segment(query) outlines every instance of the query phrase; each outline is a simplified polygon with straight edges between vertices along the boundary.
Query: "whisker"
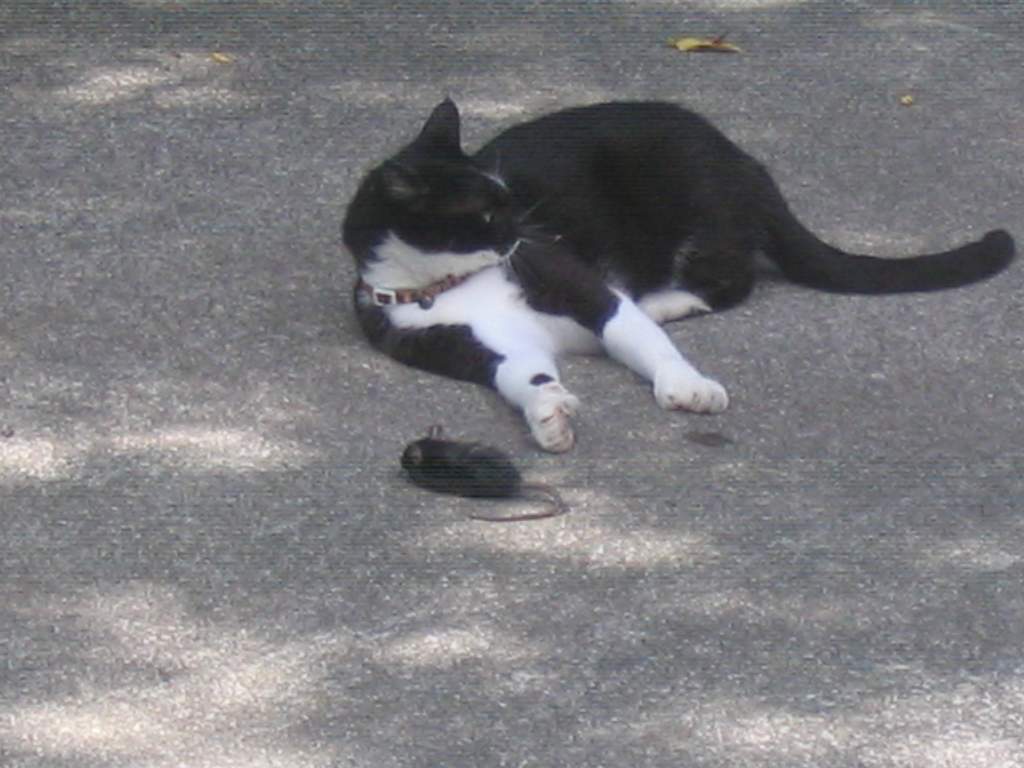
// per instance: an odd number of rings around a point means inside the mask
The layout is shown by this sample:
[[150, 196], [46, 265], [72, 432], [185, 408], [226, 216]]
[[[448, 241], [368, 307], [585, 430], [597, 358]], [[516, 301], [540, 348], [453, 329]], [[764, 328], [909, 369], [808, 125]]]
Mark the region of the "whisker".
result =
[[530, 215], [541, 205], [545, 202], [546, 198], [540, 198], [520, 215], [517, 222], [521, 223], [525, 222]]
[[494, 170], [489, 170], [482, 168], [473, 168], [474, 171], [493, 182], [504, 190], [509, 190], [508, 185], [500, 173], [500, 164], [496, 161]]

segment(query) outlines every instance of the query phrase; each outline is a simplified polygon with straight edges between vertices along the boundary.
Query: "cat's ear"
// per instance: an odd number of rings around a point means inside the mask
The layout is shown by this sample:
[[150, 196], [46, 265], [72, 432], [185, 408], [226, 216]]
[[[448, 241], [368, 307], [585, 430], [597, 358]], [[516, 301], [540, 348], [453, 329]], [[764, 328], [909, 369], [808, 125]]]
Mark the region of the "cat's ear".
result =
[[419, 136], [416, 141], [418, 145], [436, 149], [454, 150], [461, 152], [460, 129], [460, 117], [457, 106], [449, 97], [436, 106], [424, 125]]
[[404, 202], [410, 201], [426, 192], [426, 186], [414, 171], [395, 161], [389, 161], [380, 168], [378, 174], [379, 181], [386, 195], [393, 200]]

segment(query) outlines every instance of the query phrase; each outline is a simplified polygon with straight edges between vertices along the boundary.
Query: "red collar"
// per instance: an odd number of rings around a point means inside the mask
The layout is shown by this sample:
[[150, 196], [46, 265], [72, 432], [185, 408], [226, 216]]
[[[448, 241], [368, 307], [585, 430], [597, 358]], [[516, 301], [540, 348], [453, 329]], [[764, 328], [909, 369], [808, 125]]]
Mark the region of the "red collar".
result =
[[431, 284], [421, 288], [406, 288], [394, 289], [376, 288], [370, 285], [360, 278], [357, 287], [368, 295], [375, 306], [386, 306], [396, 304], [404, 304], [418, 302], [425, 309], [432, 305], [435, 296], [460, 284], [480, 270], [476, 270], [462, 275], [449, 275]]

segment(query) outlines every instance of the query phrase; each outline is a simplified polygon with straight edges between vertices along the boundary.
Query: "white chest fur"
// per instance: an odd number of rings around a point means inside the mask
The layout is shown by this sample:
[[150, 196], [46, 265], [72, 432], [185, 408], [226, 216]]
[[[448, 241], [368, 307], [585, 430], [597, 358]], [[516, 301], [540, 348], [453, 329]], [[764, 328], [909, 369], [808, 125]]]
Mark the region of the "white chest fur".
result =
[[478, 339], [499, 353], [506, 354], [511, 350], [532, 347], [543, 349], [553, 354], [564, 352], [594, 352], [601, 347], [595, 335], [569, 318], [536, 312], [527, 305], [519, 286], [507, 277], [502, 267], [494, 266], [483, 269], [458, 286], [435, 297], [433, 305], [426, 310], [415, 303], [385, 307], [390, 319], [397, 326], [408, 328], [423, 328], [435, 325], [468, 325]]
[[362, 275], [365, 282], [377, 288], [392, 289], [419, 288], [438, 281], [449, 275], [459, 275], [499, 263], [502, 257], [496, 250], [488, 249], [467, 253], [443, 252], [424, 252], [410, 245], [393, 233], [389, 233], [383, 242], [375, 248], [376, 259], [363, 270]]

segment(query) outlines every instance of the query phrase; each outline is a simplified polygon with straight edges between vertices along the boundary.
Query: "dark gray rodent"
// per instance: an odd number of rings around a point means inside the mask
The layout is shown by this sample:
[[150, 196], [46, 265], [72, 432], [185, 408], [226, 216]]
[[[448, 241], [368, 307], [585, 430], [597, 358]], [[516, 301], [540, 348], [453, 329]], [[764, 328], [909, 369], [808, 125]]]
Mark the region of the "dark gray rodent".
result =
[[430, 427], [427, 437], [409, 443], [402, 454], [401, 465], [415, 484], [431, 491], [473, 498], [508, 499], [540, 499], [546, 502], [548, 508], [543, 511], [506, 516], [493, 516], [470, 512], [469, 518], [494, 522], [513, 522], [548, 518], [569, 512], [568, 508], [557, 491], [545, 485], [523, 482], [522, 476], [509, 457], [498, 449], [480, 443], [449, 440], [442, 437], [443, 429], [439, 426]]

